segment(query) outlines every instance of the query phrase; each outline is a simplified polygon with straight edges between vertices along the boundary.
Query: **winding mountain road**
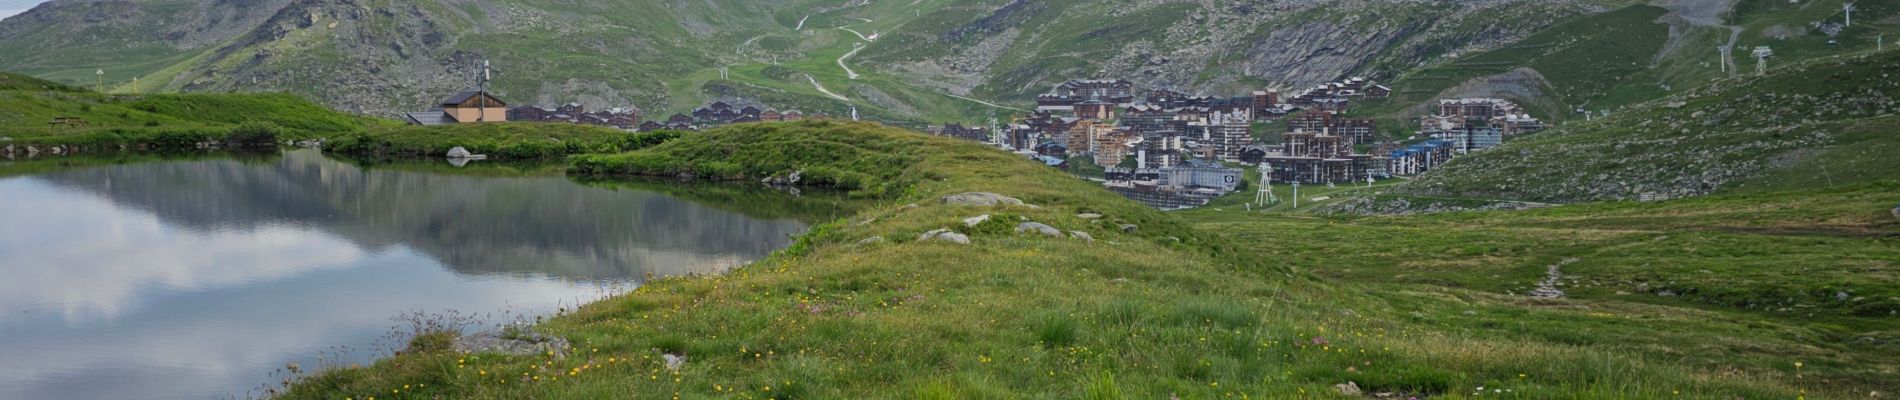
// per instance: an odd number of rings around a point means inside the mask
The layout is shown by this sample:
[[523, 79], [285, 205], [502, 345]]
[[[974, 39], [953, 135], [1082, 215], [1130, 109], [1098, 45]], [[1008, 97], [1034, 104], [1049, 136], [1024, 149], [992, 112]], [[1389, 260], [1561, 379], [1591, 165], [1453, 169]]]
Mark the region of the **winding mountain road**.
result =
[[811, 75], [807, 74], [806, 76], [808, 79], [818, 91], [840, 101], [850, 101], [850, 99], [830, 91], [821, 84]]
[[854, 55], [868, 47], [861, 44], [858, 44], [852, 51], [845, 54], [836, 61], [838, 66], [840, 66], [847, 74], [848, 78], [854, 80], [858, 79], [860, 75], [851, 69], [845, 62]]

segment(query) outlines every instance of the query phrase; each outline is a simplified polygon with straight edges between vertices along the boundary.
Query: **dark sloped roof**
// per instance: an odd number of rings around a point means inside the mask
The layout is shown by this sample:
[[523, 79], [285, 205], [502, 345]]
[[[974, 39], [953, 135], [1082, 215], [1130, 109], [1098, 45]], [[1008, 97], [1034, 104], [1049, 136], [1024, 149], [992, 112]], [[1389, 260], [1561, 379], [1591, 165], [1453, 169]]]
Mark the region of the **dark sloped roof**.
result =
[[440, 109], [432, 109], [428, 111], [407, 113], [405, 115], [411, 124], [428, 126], [435, 125], [443, 125], [457, 122]]
[[480, 91], [472, 90], [464, 90], [444, 99], [440, 104], [447, 105], [458, 105], [480, 94]]
[[[471, 99], [484, 94], [484, 92], [477, 90], [464, 90], [443, 100], [440, 104], [446, 106], [459, 105]], [[505, 106], [505, 103], [491, 94], [487, 95], [497, 103], [497, 106]]]

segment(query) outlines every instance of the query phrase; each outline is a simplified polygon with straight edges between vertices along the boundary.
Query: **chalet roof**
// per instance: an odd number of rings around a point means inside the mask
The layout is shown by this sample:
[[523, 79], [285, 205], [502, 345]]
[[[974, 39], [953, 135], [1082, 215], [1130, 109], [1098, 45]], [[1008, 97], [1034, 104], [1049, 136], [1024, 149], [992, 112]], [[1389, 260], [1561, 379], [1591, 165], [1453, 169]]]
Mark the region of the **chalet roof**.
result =
[[491, 93], [487, 93], [479, 90], [464, 90], [442, 100], [440, 104], [446, 106], [459, 105], [477, 96], [486, 95], [496, 101], [498, 106], [506, 106], [505, 102], [502, 102]]
[[409, 123], [417, 125], [431, 126], [438, 125], [444, 125], [456, 122], [455, 120], [441, 109], [437, 108], [428, 111], [407, 113], [405, 115]]

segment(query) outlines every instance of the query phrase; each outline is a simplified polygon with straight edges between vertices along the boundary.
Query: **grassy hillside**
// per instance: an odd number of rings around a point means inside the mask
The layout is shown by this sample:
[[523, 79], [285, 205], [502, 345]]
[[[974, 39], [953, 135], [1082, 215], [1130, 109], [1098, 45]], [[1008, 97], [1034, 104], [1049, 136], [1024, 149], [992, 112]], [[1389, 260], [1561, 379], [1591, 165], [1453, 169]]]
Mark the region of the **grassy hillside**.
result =
[[0, 91], [53, 91], [70, 92], [82, 90], [76, 88], [45, 80], [24, 75], [4, 72], [0, 72]]
[[1900, 164], [1892, 154], [1900, 142], [1891, 132], [1900, 124], [1900, 83], [1889, 77], [1900, 73], [1900, 50], [1881, 53], [1827, 58], [1780, 69], [1763, 78], [1745, 77], [1674, 95], [1597, 121], [1578, 123], [1509, 143], [1503, 147], [1456, 160], [1404, 187], [1403, 192], [1423, 195], [1560, 202], [1637, 199], [1642, 196], [1672, 198], [1723, 192], [1826, 188], [1890, 178]]
[[[1585, 248], [1698, 246], [1725, 233], [1703, 230], [1698, 213], [1783, 198], [1741, 198], [1662, 209], [1587, 209], [1639, 222], [1627, 228], [1539, 227], [1570, 222], [1567, 208], [1528, 215], [1496, 214], [1355, 220], [1298, 218], [1211, 211], [1166, 215], [1024, 159], [978, 145], [872, 125], [816, 121], [723, 127], [624, 155], [576, 158], [580, 172], [638, 173], [691, 171], [707, 177], [752, 177], [840, 169], [820, 183], [857, 187], [883, 204], [817, 227], [791, 247], [765, 260], [717, 277], [666, 279], [553, 318], [530, 329], [573, 340], [570, 354], [460, 354], [444, 345], [453, 334], [422, 332], [401, 355], [371, 365], [328, 370], [301, 379], [284, 398], [1099, 398], [1250, 398], [1339, 397], [1333, 385], [1352, 381], [1368, 392], [1439, 398], [1744, 398], [1843, 397], [1893, 391], [1894, 321], [1835, 305], [1804, 323], [1780, 324], [1790, 313], [1698, 308], [1695, 294], [1646, 302], [1599, 302], [1609, 289], [1585, 289], [1576, 299], [1534, 300], [1499, 292], [1541, 272], [1503, 269], [1581, 255], [1591, 274], [1629, 269], [1632, 261]], [[1866, 236], [1819, 244], [1844, 250], [1828, 257], [1859, 260], [1874, 281], [1852, 283], [1854, 292], [1878, 297], [1891, 283], [1890, 237]], [[1894, 221], [1872, 218], [1871, 204], [1892, 202], [1892, 185], [1830, 194], [1845, 199], [1814, 210], [1868, 232], [1900, 233]], [[1013, 195], [1034, 206], [949, 206], [937, 199], [970, 190]], [[1014, 222], [1027, 219], [1090, 235], [1094, 240], [1012, 233]], [[1487, 281], [1489, 286], [1396, 284], [1376, 270], [1435, 267], [1405, 272], [1433, 282]], [[971, 245], [918, 240], [918, 234], [943, 227], [968, 233]], [[1817, 276], [1792, 285], [1750, 276], [1767, 286], [1835, 288], [1835, 276]], [[1676, 255], [1684, 262], [1719, 261], [1713, 249]], [[1787, 276], [1788, 266], [1758, 265], [1747, 269]], [[676, 371], [665, 366], [665, 353], [687, 357]], [[967, 228], [960, 220], [984, 213], [992, 220]], [[1751, 242], [1734, 241], [1719, 251], [1741, 251]], [[1355, 274], [1379, 275], [1359, 283], [1338, 278]], [[1814, 299], [1803, 297], [1790, 307], [1804, 312]], [[1801, 218], [1771, 217], [1763, 221], [1800, 224]], [[1690, 269], [1658, 269], [1664, 274], [1701, 274]], [[1079, 212], [1101, 213], [1102, 220], [1080, 219]]]
[[502, 160], [526, 160], [558, 158], [580, 153], [611, 153], [639, 149], [681, 136], [682, 132], [666, 131], [631, 133], [617, 129], [586, 125], [559, 123], [495, 123], [491, 124], [460, 124], [440, 126], [386, 126], [334, 136], [325, 145], [325, 151], [361, 157], [390, 159], [433, 158], [441, 157], [454, 147], [462, 147], [474, 154], [480, 154]]
[[[123, 146], [155, 150], [183, 150], [195, 148], [199, 143], [226, 140], [236, 129], [245, 128], [247, 137], [266, 137], [281, 140], [319, 137], [396, 124], [390, 121], [339, 113], [295, 95], [285, 94], [193, 94], [107, 95], [13, 74], [0, 73], [0, 134], [8, 145], [43, 146], [62, 146], [62, 152], [116, 152]], [[82, 122], [67, 124], [51, 124], [60, 119], [76, 119]]]
[[1431, 101], [1456, 86], [1475, 79], [1502, 74], [1521, 68], [1536, 72], [1521, 83], [1526, 86], [1505, 97], [1524, 103], [1535, 114], [1559, 121], [1571, 115], [1570, 109], [1591, 104], [1639, 72], [1644, 71], [1668, 38], [1668, 27], [1657, 21], [1668, 11], [1659, 7], [1642, 5], [1628, 7], [1559, 24], [1511, 45], [1463, 58], [1450, 63], [1413, 71], [1388, 84], [1395, 89], [1392, 98], [1370, 102], [1354, 113], [1368, 115], [1404, 114], [1405, 109]]
[[1408, 1], [1360, 0], [1316, 4], [1101, 1], [924, 0], [907, 2], [622, 0], [605, 2], [518, 0], [471, 2], [454, 0], [345, 2], [272, 0], [232, 4], [157, 0], [132, 2], [51, 2], [0, 25], [0, 53], [24, 55], [0, 60], [0, 67], [92, 87], [101, 68], [109, 92], [225, 92], [280, 91], [303, 94], [340, 110], [386, 116], [414, 110], [470, 84], [481, 59], [495, 62], [495, 90], [516, 104], [554, 105], [577, 101], [599, 108], [633, 105], [657, 115], [685, 111], [714, 99], [759, 99], [773, 106], [844, 115], [854, 108], [868, 118], [912, 124], [1004, 118], [1021, 111], [981, 104], [986, 100], [1020, 108], [1028, 98], [1067, 78], [1114, 75], [1160, 86], [1232, 94], [1269, 86], [1305, 86], [1355, 72], [1388, 75], [1455, 50], [1496, 47], [1562, 20], [1597, 11], [1592, 4], [1520, 0], [1431, 6]]

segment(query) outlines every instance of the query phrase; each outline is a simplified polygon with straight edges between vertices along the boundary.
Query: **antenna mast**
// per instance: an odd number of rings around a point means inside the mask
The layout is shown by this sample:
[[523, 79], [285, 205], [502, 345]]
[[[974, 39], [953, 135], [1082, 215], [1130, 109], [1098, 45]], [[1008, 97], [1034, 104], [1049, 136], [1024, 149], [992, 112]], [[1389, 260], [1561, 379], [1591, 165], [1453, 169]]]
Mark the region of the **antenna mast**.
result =
[[486, 101], [488, 94], [486, 89], [488, 81], [491, 79], [490, 68], [490, 62], [484, 59], [481, 74], [479, 81], [479, 90], [478, 94], [480, 104], [478, 112], [478, 122], [486, 122], [486, 113], [488, 106]]

